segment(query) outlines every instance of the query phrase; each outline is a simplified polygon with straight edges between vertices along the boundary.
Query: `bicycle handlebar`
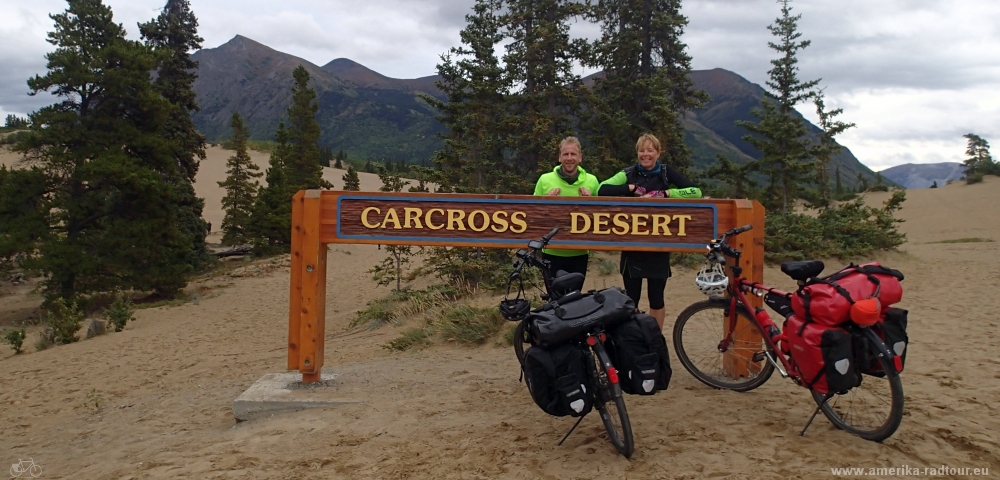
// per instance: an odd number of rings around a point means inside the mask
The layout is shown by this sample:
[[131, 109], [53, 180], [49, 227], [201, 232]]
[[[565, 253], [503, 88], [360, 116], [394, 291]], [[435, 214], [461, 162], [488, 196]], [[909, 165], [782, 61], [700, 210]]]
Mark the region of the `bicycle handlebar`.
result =
[[557, 228], [554, 228], [546, 235], [541, 239], [544, 246], [545, 245], [549, 243], [549, 242], [558, 232], [560, 230], [559, 227], [555, 227]]
[[723, 234], [723, 237], [727, 237], [740, 234], [750, 230], [754, 227], [751, 223], [743, 226], [732, 229]]

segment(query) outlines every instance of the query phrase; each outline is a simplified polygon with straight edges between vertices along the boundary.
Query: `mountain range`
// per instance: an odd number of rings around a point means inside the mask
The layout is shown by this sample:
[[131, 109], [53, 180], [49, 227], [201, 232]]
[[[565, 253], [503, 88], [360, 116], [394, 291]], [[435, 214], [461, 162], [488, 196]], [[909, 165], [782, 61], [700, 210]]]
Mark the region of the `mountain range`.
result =
[[947, 162], [931, 164], [907, 164], [895, 166], [881, 171], [882, 176], [907, 189], [929, 188], [935, 183], [939, 186], [944, 186], [950, 181], [959, 180], [965, 177], [965, 168], [963, 164], [955, 162]]
[[[292, 70], [301, 64], [309, 71], [319, 106], [317, 118], [322, 130], [320, 143], [337, 151], [342, 149], [352, 158], [413, 162], [426, 162], [443, 143], [436, 135], [444, 133], [444, 127], [435, 119], [436, 111], [420, 97], [421, 92], [441, 99], [443, 95], [435, 84], [439, 77], [435, 75], [413, 79], [396, 79], [384, 76], [344, 57], [319, 66], [300, 58], [280, 52], [243, 36], [238, 35], [218, 48], [203, 49], [193, 54], [193, 59], [199, 62], [198, 77], [194, 85], [201, 110], [192, 117], [197, 127], [210, 141], [220, 141], [232, 135], [229, 126], [233, 111], [239, 111], [255, 139], [273, 139], [277, 126], [291, 102]], [[762, 155], [741, 138], [747, 132], [734, 124], [738, 120], [757, 120], [751, 114], [765, 94], [764, 89], [733, 72], [718, 68], [692, 71], [694, 87], [705, 91], [712, 98], [704, 108], [687, 114], [683, 121], [686, 131], [685, 142], [691, 150], [695, 166], [704, 167], [715, 162], [715, 153], [721, 153], [740, 165]], [[843, 184], [856, 185], [858, 173], [872, 180], [875, 174], [845, 148], [832, 160], [831, 171], [839, 165]], [[815, 125], [809, 124], [811, 136], [821, 131]]]

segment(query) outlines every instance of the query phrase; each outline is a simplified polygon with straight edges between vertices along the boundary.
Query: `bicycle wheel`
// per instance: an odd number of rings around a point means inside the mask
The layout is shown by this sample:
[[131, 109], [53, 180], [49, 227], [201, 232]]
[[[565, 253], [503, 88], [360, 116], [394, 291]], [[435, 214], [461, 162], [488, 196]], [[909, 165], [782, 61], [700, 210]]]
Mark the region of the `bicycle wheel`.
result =
[[824, 403], [825, 395], [812, 391], [812, 396], [828, 419], [838, 428], [857, 435], [864, 439], [880, 442], [892, 435], [900, 425], [902, 418], [904, 401], [901, 380], [892, 363], [888, 358], [878, 356], [879, 348], [867, 341], [868, 348], [872, 355], [879, 360], [885, 376], [875, 376], [863, 374], [861, 384], [844, 394], [836, 394]]
[[680, 362], [695, 378], [712, 387], [743, 392], [751, 390], [765, 383], [774, 372], [774, 365], [765, 358], [764, 353], [769, 351], [767, 345], [763, 340], [749, 341], [742, 339], [755, 335], [760, 338], [760, 331], [744, 308], [739, 307], [736, 330], [732, 334], [733, 340], [725, 352], [719, 351], [719, 346], [728, 327], [728, 318], [729, 301], [707, 300], [690, 305], [678, 316], [673, 329], [674, 348]]
[[[607, 432], [609, 440], [624, 457], [630, 458], [634, 452], [634, 440], [631, 425], [620, 386], [610, 382], [605, 363], [601, 360], [601, 356], [599, 353], [596, 357], [597, 368], [596, 372], [598, 388], [595, 397], [595, 407], [598, 411]], [[608, 407], [612, 403], [615, 407], [615, 411], [610, 411]]]
[[531, 345], [530, 340], [530, 332], [527, 327], [527, 320], [520, 321], [515, 329], [513, 336], [513, 344], [516, 356], [520, 365], [523, 367], [526, 348]]

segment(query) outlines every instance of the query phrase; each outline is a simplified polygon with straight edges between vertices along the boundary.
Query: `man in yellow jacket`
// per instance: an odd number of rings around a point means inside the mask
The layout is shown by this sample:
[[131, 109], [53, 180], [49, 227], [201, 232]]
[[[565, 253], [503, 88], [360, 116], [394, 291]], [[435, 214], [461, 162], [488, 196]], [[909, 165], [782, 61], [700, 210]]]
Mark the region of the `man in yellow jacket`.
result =
[[[577, 138], [571, 136], [563, 139], [560, 144], [559, 165], [550, 172], [542, 175], [538, 180], [533, 195], [574, 196], [589, 196], [596, 195], [599, 185], [598, 179], [579, 166], [583, 159], [581, 144]], [[562, 270], [570, 273], [577, 272], [586, 275], [589, 251], [579, 250], [544, 249], [543, 256], [551, 265], [550, 274], [554, 276], [557, 271]]]

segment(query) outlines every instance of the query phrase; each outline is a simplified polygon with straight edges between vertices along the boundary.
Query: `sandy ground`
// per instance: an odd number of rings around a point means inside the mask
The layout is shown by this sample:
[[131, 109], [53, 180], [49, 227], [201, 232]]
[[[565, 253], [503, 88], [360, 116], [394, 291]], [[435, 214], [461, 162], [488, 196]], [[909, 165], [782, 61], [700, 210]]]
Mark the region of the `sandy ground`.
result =
[[[298, 412], [236, 425], [231, 412], [232, 400], [263, 374], [285, 370], [289, 270], [282, 261], [271, 268], [247, 268], [192, 284], [193, 300], [181, 305], [142, 309], [125, 331], [38, 352], [12, 355], [5, 345], [0, 357], [0, 466], [31, 458], [44, 469], [42, 478], [524, 478], [827, 478], [831, 467], [982, 467], [1000, 475], [1000, 368], [997, 312], [1000, 308], [1000, 219], [990, 206], [1000, 204], [1000, 179], [991, 177], [983, 184], [910, 191], [902, 215], [909, 241], [899, 253], [883, 254], [879, 259], [906, 274], [902, 307], [910, 309], [910, 350], [903, 380], [907, 407], [901, 428], [881, 445], [838, 431], [820, 415], [805, 437], [797, 436], [815, 406], [806, 390], [776, 376], [752, 393], [716, 392], [693, 379], [674, 358], [674, 376], [670, 389], [653, 397], [627, 397], [637, 445], [634, 457], [626, 461], [607, 442], [598, 416], [589, 416], [561, 447], [556, 444], [574, 420], [546, 416], [530, 400], [512, 351], [493, 342], [478, 348], [443, 345], [412, 352], [392, 353], [378, 347], [406, 328], [406, 323], [373, 331], [347, 328], [354, 311], [388, 291], [374, 286], [365, 273], [383, 254], [372, 246], [342, 245], [331, 248], [328, 274], [326, 371], [340, 374], [336, 389], [364, 403]], [[687, 305], [702, 298], [692, 283], [693, 271], [679, 271], [668, 285], [668, 322]], [[37, 298], [4, 282], [0, 322], [6, 324], [38, 303]], [[219, 192], [209, 195], [209, 171], [224, 171], [225, 153], [214, 151], [203, 165], [197, 191], [208, 198], [205, 216], [217, 215]], [[588, 286], [620, 285], [618, 276], [599, 277], [592, 268]], [[775, 268], [767, 269], [765, 279], [787, 289], [792, 283]], [[942, 244], [933, 241], [982, 236], [995, 242]]]

